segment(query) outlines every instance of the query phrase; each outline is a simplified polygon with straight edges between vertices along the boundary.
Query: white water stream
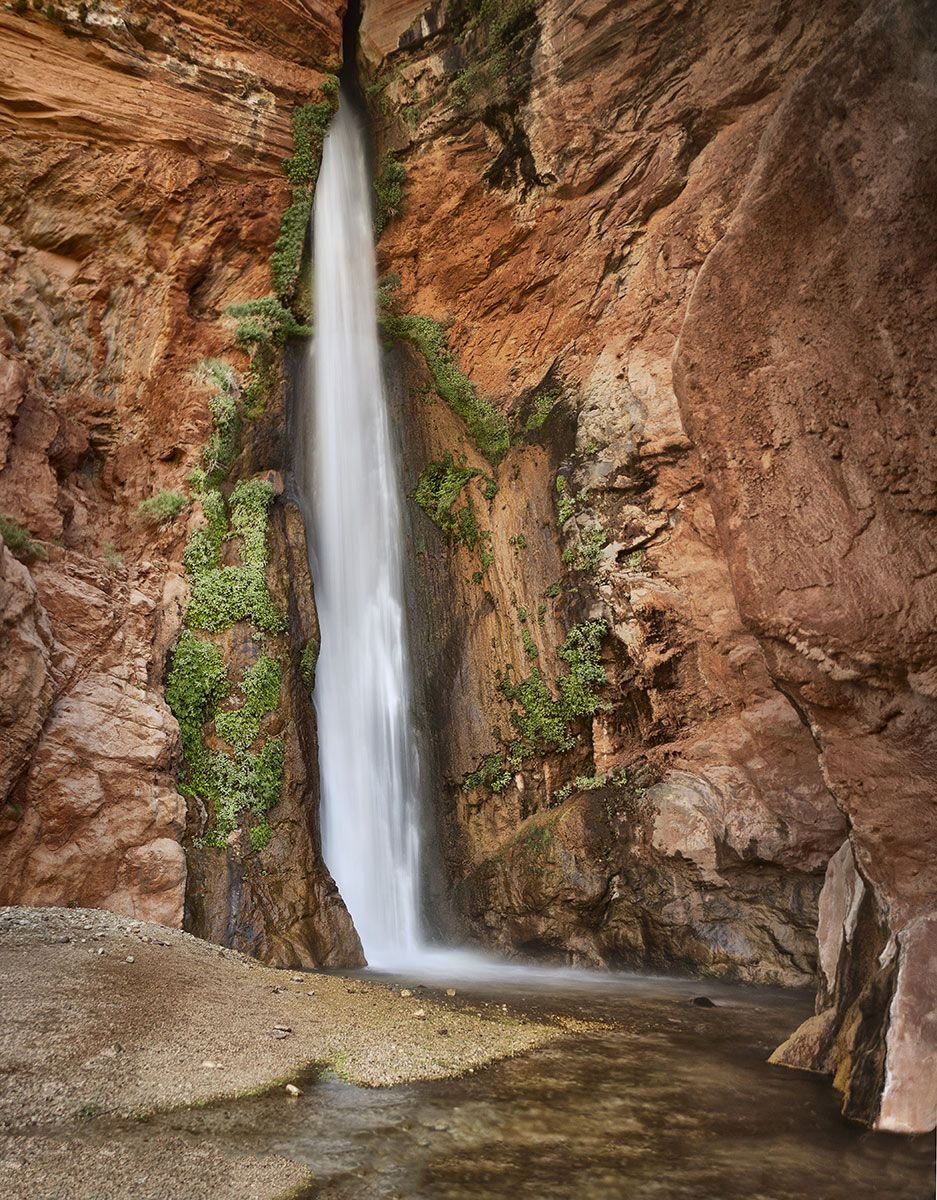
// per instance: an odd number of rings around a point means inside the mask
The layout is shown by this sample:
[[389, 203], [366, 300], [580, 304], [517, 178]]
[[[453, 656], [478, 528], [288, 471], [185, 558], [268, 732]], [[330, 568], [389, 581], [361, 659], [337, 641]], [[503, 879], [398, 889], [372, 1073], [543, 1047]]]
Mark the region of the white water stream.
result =
[[424, 948], [420, 918], [419, 764], [411, 715], [401, 553], [401, 494], [381, 372], [370, 189], [362, 131], [353, 109], [344, 98], [325, 142], [314, 210], [315, 318], [312, 371], [314, 421], [306, 423], [303, 490], [312, 500], [315, 586], [321, 633], [314, 697], [318, 721], [324, 857], [356, 925], [370, 966], [395, 967], [420, 960]]

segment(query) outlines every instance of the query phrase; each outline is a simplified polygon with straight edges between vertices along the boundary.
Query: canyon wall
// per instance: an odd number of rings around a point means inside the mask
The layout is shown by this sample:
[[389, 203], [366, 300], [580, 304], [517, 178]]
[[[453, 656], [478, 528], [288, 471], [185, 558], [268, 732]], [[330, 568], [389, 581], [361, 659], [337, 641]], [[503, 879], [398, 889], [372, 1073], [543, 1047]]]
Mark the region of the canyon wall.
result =
[[[361, 84], [376, 127], [383, 322], [410, 509], [414, 641], [430, 770], [433, 902], [442, 929], [513, 955], [819, 986], [817, 1016], [775, 1053], [777, 1061], [832, 1072], [848, 1115], [897, 1130], [935, 1124], [935, 948], [934, 799], [933, 389], [934, 13], [925, 0], [677, 0], [511, 0], [364, 0]], [[189, 8], [143, 1], [0, 11], [0, 621], [0, 902], [94, 905], [179, 926], [282, 964], [357, 964], [361, 946], [319, 853], [315, 723], [309, 697], [318, 632], [300, 513], [289, 497], [282, 344], [301, 322], [302, 224], [341, 44], [344, 2], [206, 0]], [[237, 321], [228, 306], [265, 297]]]
[[[391, 331], [404, 339], [393, 363], [413, 513], [421, 670], [437, 726], [438, 834], [457, 918], [468, 935], [509, 953], [596, 964], [678, 966], [756, 981], [813, 982], [820, 920], [820, 1016], [779, 1053], [779, 1060], [833, 1072], [848, 1114], [896, 1130], [932, 1127], [937, 1102], [908, 1048], [934, 1061], [932, 961], [934, 774], [929, 650], [934, 608], [924, 517], [932, 500], [933, 404], [925, 406], [927, 320], [935, 299], [923, 214], [933, 203], [931, 12], [926, 4], [655, 3], [366, 3], [360, 40], [390, 217], [379, 246]], [[565, 703], [585, 678], [567, 637], [586, 626], [604, 633], [584, 704]], [[453, 383], [452, 366], [474, 385], [474, 397]], [[505, 419], [495, 442], [487, 402]]]
[[[176, 4], [144, 1], [129, 6], [103, 3], [36, 10], [8, 4], [0, 14], [0, 493], [6, 547], [0, 547], [3, 652], [0, 667], [0, 903], [81, 904], [180, 926], [187, 901], [191, 928], [284, 964], [360, 960], [356, 935], [319, 855], [313, 714], [300, 674], [299, 650], [316, 629], [307, 574], [293, 560], [303, 537], [296, 511], [274, 496], [267, 533], [270, 589], [289, 626], [266, 646], [246, 620], [205, 638], [226, 660], [233, 699], [249, 667], [276, 646], [286, 663], [273, 712], [263, 718], [264, 743], [282, 747], [282, 794], [262, 828], [269, 845], [258, 853], [241, 827], [219, 848], [194, 848], [209, 816], [196, 798], [179, 795], [180, 732], [164, 698], [168, 665], [190, 597], [182, 550], [205, 521], [189, 479], [218, 430], [210, 381], [194, 372], [199, 361], [228, 362], [231, 382], [250, 369], [226, 307], [270, 292], [269, 260], [290, 191], [281, 164], [293, 149], [291, 112], [317, 95], [326, 70], [340, 60], [342, 4], [315, 1]], [[284, 395], [273, 386], [265, 413], [252, 423], [230, 472], [231, 481], [258, 476], [280, 490]]]

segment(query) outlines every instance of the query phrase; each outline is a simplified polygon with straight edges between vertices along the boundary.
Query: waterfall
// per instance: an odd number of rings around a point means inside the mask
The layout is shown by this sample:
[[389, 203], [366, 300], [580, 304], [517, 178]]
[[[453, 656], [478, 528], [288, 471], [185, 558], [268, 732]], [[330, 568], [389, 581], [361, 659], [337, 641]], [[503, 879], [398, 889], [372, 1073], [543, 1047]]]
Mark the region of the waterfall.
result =
[[369, 180], [361, 124], [345, 97], [325, 141], [314, 207], [315, 333], [303, 401], [315, 416], [302, 422], [304, 446], [299, 448], [300, 482], [312, 514], [314, 575], [322, 641], [313, 693], [318, 722], [324, 856], [359, 933], [369, 965], [392, 967], [421, 957], [420, 900], [419, 765], [411, 716], [402, 567], [401, 489], [387, 411], [377, 327], [377, 291]]

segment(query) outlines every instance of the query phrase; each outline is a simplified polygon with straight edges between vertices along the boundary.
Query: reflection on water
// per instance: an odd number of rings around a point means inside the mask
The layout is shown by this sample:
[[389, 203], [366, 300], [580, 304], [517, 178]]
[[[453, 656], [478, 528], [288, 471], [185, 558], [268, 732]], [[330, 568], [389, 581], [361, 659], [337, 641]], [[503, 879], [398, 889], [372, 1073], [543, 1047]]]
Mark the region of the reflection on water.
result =
[[[562, 1013], [607, 1022], [610, 1027], [572, 1035], [533, 1054], [488, 1068], [463, 1079], [379, 1089], [360, 1089], [326, 1077], [308, 1083], [303, 1098], [290, 1102], [282, 1093], [161, 1119], [163, 1124], [246, 1151], [281, 1153], [307, 1162], [318, 1179], [312, 1195], [329, 1200], [517, 1200], [678, 1200], [873, 1200], [925, 1200], [933, 1195], [933, 1141], [867, 1133], [842, 1121], [827, 1081], [766, 1065], [765, 1056], [811, 1009], [805, 994], [674, 981], [621, 978], [600, 986], [593, 975], [591, 988], [558, 991], [476, 983], [460, 1001], [478, 1006], [504, 1002], [526, 1012]], [[694, 1007], [689, 1000], [702, 993], [715, 1000], [715, 1008]]]

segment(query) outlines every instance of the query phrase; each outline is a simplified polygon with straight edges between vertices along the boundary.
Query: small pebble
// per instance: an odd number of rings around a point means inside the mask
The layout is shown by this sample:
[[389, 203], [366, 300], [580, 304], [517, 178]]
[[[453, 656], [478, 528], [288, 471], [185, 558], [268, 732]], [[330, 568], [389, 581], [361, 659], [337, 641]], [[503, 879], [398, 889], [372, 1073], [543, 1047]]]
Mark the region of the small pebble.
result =
[[133, 955], [128, 955], [126, 959], [126, 962], [130, 964], [134, 963], [135, 959]]
[[715, 1003], [712, 1000], [705, 996], [697, 996], [692, 999], [690, 1003], [694, 1006], [706, 1008], [711, 1008], [716, 1007]]
[[446, 988], [446, 995], [450, 997], [454, 997], [457, 993], [456, 988]]
[[301, 975], [294, 975], [289, 978], [292, 983], [303, 983], [305, 978]]
[[449, 1031], [445, 1028], [440, 1028], [438, 1031], [439, 1036], [449, 1036]]
[[211, 1070], [222, 1069], [222, 1064], [212, 1060], [206, 1060], [201, 1063], [201, 1068]]
[[284, 1024], [275, 1024], [273, 1029], [283, 1032], [288, 1033], [292, 1033], [292, 1027]]
[[411, 990], [407, 989], [400, 990], [400, 996], [403, 998], [410, 998], [413, 994]]
[[279, 1039], [283, 1039], [289, 1036], [288, 1032], [283, 1030], [274, 1029], [270, 1031], [270, 1036]]
[[419, 1019], [425, 1019], [426, 1013], [424, 1009], [418, 1009], [413, 1012], [413, 1017]]
[[288, 1095], [295, 1098], [303, 1095], [302, 1090], [290, 1082], [289, 1084], [285, 1085], [285, 1090]]

